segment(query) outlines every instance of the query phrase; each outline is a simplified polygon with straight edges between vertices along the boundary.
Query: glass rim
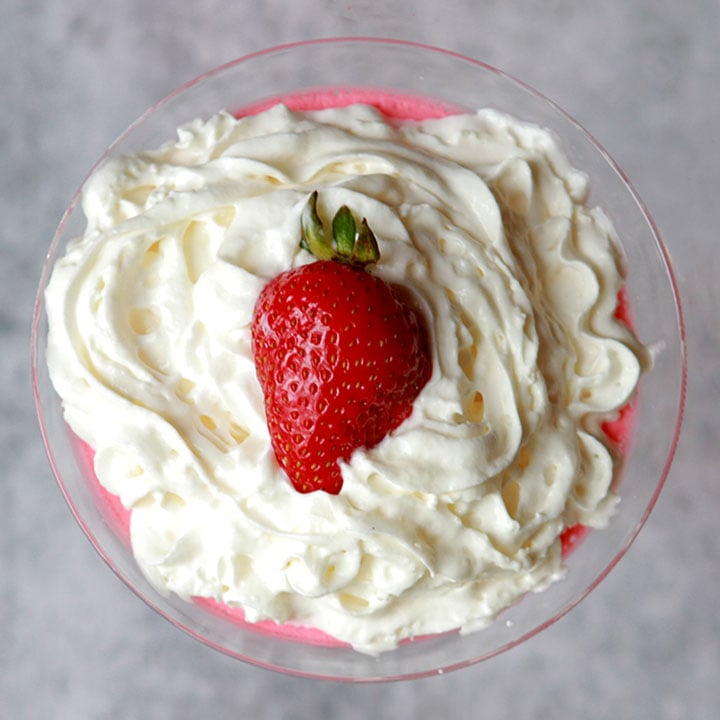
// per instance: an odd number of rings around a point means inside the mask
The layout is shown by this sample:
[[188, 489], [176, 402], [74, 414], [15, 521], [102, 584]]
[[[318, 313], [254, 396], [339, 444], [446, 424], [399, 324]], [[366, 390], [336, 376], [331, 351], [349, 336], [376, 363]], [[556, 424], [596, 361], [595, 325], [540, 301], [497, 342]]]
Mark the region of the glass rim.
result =
[[[337, 37], [286, 43], [247, 54], [213, 68], [186, 82], [147, 109], [112, 142], [92, 166], [73, 195], [59, 222], [44, 262], [33, 309], [30, 345], [33, 397], [43, 443], [52, 470], [67, 504], [86, 537], [111, 570], [145, 603], [182, 631], [219, 651], [254, 665], [300, 677], [358, 682], [372, 682], [422, 678], [466, 667], [496, 656], [525, 642], [549, 627], [573, 609], [599, 585], [628, 551], [653, 510], [668, 477], [680, 438], [685, 411], [688, 367], [686, 329], [678, 283], [672, 264], [670, 255], [655, 221], [627, 175], [590, 132], [556, 103], [528, 84], [487, 63], [450, 50], [411, 41], [370, 37]], [[389, 676], [326, 675], [281, 667], [249, 657], [241, 656], [204, 637], [201, 632], [184, 624], [134, 586], [117, 567], [82, 515], [64, 481], [56, 460], [49, 429], [45, 420], [38, 359], [41, 355], [41, 326], [44, 315], [44, 292], [60, 245], [72, 214], [78, 207], [83, 189], [94, 172], [134, 130], [175, 98], [201, 83], [249, 62], [311, 46], [336, 46], [343, 45], [384, 45], [441, 55], [477, 67], [513, 84], [550, 108], [578, 130], [609, 166], [625, 187], [647, 224], [663, 263], [675, 309], [679, 344], [680, 368], [678, 403], [669, 445], [662, 470], [646, 507], [622, 545], [615, 550], [612, 558], [583, 591], [553, 615], [513, 640], [478, 657], [466, 658], [439, 668]]]

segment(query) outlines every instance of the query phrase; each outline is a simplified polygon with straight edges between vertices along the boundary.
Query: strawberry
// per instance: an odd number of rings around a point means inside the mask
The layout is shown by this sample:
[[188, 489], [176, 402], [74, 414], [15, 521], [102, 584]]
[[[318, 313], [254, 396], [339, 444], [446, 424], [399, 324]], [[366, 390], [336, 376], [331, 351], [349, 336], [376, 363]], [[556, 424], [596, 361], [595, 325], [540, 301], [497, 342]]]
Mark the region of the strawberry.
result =
[[270, 281], [262, 290], [254, 309], [252, 324], [253, 352], [257, 376], [263, 389], [267, 422], [277, 461], [300, 493], [322, 490], [337, 495], [342, 485], [339, 461], [347, 461], [357, 448], [372, 448], [409, 416], [415, 399], [432, 374], [427, 330], [422, 315], [409, 301], [407, 292], [369, 273], [365, 267], [379, 260], [378, 242], [364, 219], [358, 228], [350, 210], [344, 205], [332, 220], [332, 242], [328, 242], [317, 209], [317, 195], [315, 191], [304, 210], [301, 223], [301, 246], [316, 256], [316, 261], [284, 272]]

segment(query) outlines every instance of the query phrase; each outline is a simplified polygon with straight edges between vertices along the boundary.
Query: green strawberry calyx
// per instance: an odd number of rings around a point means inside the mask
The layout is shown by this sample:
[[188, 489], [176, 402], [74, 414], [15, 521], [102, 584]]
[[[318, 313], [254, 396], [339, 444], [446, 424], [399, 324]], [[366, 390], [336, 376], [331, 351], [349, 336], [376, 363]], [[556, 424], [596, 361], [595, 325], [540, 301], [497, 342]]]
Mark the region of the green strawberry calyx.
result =
[[330, 239], [317, 210], [318, 191], [314, 190], [301, 214], [301, 237], [300, 246], [312, 254], [319, 260], [332, 260], [351, 265], [365, 266], [377, 262], [380, 256], [377, 240], [364, 217], [358, 226], [350, 209], [345, 205], [339, 208], [332, 220], [332, 231]]

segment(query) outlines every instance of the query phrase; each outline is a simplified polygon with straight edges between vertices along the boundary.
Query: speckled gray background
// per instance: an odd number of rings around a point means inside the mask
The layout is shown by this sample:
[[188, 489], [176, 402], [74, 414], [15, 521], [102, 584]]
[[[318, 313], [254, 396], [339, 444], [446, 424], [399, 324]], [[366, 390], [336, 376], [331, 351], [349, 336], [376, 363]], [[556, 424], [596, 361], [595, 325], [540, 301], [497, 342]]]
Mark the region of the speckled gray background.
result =
[[[679, 719], [712, 720], [720, 707], [720, 412], [720, 322], [720, 144], [720, 4], [715, 0], [613, 0], [595, 4], [566, 0], [405, 0], [221, 2], [217, 0], [164, 3], [141, 0], [4, 0], [0, 36], [0, 235], [2, 239], [2, 279], [0, 283], [0, 448], [3, 466], [0, 495], [0, 718], [143, 718], [373, 718], [377, 720], [417, 717]], [[32, 405], [28, 347], [31, 310], [43, 257], [62, 211], [93, 161], [116, 135], [145, 108], [188, 79], [216, 65], [273, 43], [336, 35], [371, 35], [419, 40], [475, 56], [528, 81], [575, 115], [623, 166], [652, 211], [673, 256], [685, 303], [691, 359], [686, 426], [669, 481], [649, 522], [625, 559], [574, 612], [528, 643], [486, 663], [439, 678], [381, 686], [351, 686], [290, 678], [235, 662], [178, 632], [130, 593], [95, 554], [68, 511], [45, 460]]]

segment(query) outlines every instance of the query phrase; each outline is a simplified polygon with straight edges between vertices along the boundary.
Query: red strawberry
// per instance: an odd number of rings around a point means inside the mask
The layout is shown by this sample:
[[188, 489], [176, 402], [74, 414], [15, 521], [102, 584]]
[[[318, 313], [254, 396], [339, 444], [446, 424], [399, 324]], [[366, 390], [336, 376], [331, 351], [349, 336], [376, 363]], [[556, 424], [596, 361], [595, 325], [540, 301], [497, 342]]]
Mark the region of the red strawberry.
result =
[[264, 393], [267, 421], [276, 458], [300, 493], [321, 489], [334, 494], [340, 492], [342, 481], [338, 460], [347, 460], [356, 448], [376, 445], [411, 414], [413, 402], [432, 372], [426, 327], [420, 313], [410, 305], [404, 291], [367, 272], [364, 267], [380, 258], [376, 240], [364, 220], [358, 230], [350, 210], [343, 206], [333, 219], [334, 248], [327, 240], [316, 210], [317, 193], [313, 193], [303, 215], [301, 245], [320, 259], [281, 274], [264, 287], [255, 306], [252, 327], [253, 348], [256, 371]]

